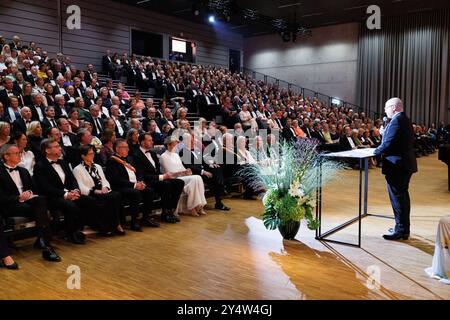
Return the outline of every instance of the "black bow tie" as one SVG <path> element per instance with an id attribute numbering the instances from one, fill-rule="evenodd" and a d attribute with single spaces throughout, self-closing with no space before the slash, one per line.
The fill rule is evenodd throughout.
<path id="1" fill-rule="evenodd" d="M 50 161 L 50 163 L 51 165 L 56 164 L 61 164 L 61 160 L 59 159 L 55 161 Z"/>
<path id="2" fill-rule="evenodd" d="M 151 153 L 151 150 L 147 150 L 147 151 L 144 152 L 146 153 Z"/>
<path id="3" fill-rule="evenodd" d="M 14 167 L 16 168 L 6 168 L 10 171 L 8 172 L 19 171 L 18 167 Z"/>

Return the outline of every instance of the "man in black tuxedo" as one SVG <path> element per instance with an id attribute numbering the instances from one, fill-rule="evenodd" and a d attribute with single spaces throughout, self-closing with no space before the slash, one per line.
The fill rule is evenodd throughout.
<path id="1" fill-rule="evenodd" d="M 173 118 L 172 112 L 170 108 L 165 108 L 164 110 L 163 117 L 156 120 L 159 128 L 162 132 L 163 125 L 168 124 L 172 130 L 176 128 Z"/>
<path id="2" fill-rule="evenodd" d="M 14 121 L 12 126 L 13 128 L 12 132 L 16 132 L 18 131 L 24 133 L 22 134 L 26 134 L 27 128 L 27 127 L 32 121 L 32 114 L 30 108 L 26 107 L 23 107 L 20 112 L 21 116 L 22 117 L 18 118 Z"/>
<path id="3" fill-rule="evenodd" d="M 291 143 L 295 143 L 297 140 L 294 130 L 292 126 L 292 119 L 288 118 L 284 127 L 283 128 L 282 133 L 282 137 L 286 142 Z"/>
<path id="4" fill-rule="evenodd" d="M 115 123 L 115 127 L 116 137 L 120 138 L 124 138 L 126 134 L 127 130 L 127 127 L 124 120 L 125 117 L 120 115 L 120 107 L 117 105 L 112 105 L 110 109 L 110 117 Z M 114 99 L 118 99 L 116 96 Z"/>
<path id="5" fill-rule="evenodd" d="M 87 85 L 91 85 L 90 84 L 95 72 L 93 64 L 88 64 L 87 66 L 87 70 L 85 72 L 85 80 Z"/>
<path id="6" fill-rule="evenodd" d="M 220 112 L 221 107 L 215 96 L 216 95 L 210 94 L 209 88 L 205 88 L 204 93 L 200 95 L 198 99 L 198 103 L 200 115 L 205 117 L 208 120 L 213 120 L 215 116 L 219 114 Z"/>
<path id="7" fill-rule="evenodd" d="M 76 244 L 85 244 L 85 236 L 82 231 L 85 221 L 92 220 L 87 218 L 98 214 L 91 209 L 96 207 L 95 200 L 90 197 L 81 195 L 77 182 L 69 166 L 66 161 L 60 160 L 61 156 L 61 147 L 59 143 L 53 139 L 44 139 L 41 144 L 41 149 L 44 157 L 41 161 L 37 162 L 34 168 L 34 177 L 41 193 L 47 197 L 48 207 L 52 210 L 60 210 L 64 215 L 66 239 Z"/>
<path id="8" fill-rule="evenodd" d="M 126 140 L 118 139 L 114 142 L 113 149 L 115 153 L 106 163 L 106 176 L 113 190 L 119 192 L 124 200 L 129 206 L 131 217 L 131 230 L 141 232 L 141 225 L 137 220 L 139 205 L 143 201 L 143 215 L 142 222 L 150 227 L 159 227 L 159 224 L 149 217 L 153 206 L 154 192 L 144 181 L 143 176 L 136 169 L 131 158 L 128 158 L 129 152 L 129 147 Z"/>
<path id="9" fill-rule="evenodd" d="M 57 121 L 55 118 L 55 108 L 52 106 L 47 106 L 45 109 L 45 117 L 41 123 L 42 124 L 43 132 L 47 132 L 50 128 L 58 128 Z"/>
<path id="10" fill-rule="evenodd" d="M 0 203 L 2 210 L 2 217 L 15 216 L 22 216 L 35 219 L 38 232 L 38 238 L 33 246 L 42 250 L 43 258 L 48 261 L 57 262 L 62 261 L 50 243 L 52 236 L 47 213 L 47 206 L 45 197 L 37 195 L 37 190 L 33 180 L 27 169 L 17 166 L 21 160 L 18 147 L 11 144 L 6 144 L 0 149 L 0 153 L 3 163 L 0 167 Z"/>
<path id="11" fill-rule="evenodd" d="M 156 154 L 153 150 L 153 141 L 152 136 L 148 133 L 141 133 L 139 137 L 140 148 L 136 153 L 134 157 L 137 172 L 143 177 L 145 183 L 150 186 L 160 195 L 162 202 L 162 220 L 170 223 L 174 223 L 180 220 L 173 214 L 177 206 L 181 194 L 184 188 L 184 181 L 180 179 L 175 178 L 172 173 L 161 174 L 159 160 Z"/>
<path id="12" fill-rule="evenodd" d="M 29 106 L 32 113 L 32 120 L 34 121 L 38 121 L 42 122 L 44 120 L 45 116 L 45 107 L 43 103 L 43 98 L 42 94 L 37 93 L 39 94 L 33 94 L 33 105 Z"/>
<path id="13" fill-rule="evenodd" d="M 307 138 L 312 138 L 312 133 L 313 129 L 311 128 L 312 126 L 309 118 L 305 118 L 303 122 L 304 122 L 304 124 L 301 128 L 305 134 L 306 134 Z"/>
<path id="14" fill-rule="evenodd" d="M 139 67 L 139 69 L 136 73 L 136 85 L 141 92 L 147 92 L 150 86 L 150 80 L 145 72 L 144 68 L 141 64 Z"/>
<path id="15" fill-rule="evenodd" d="M 108 76 L 113 76 L 114 74 L 114 65 L 112 59 L 110 50 L 107 50 L 106 53 L 107 54 L 102 57 L 102 67 L 103 73 L 108 74 Z"/>
<path id="16" fill-rule="evenodd" d="M 4 106 L 6 109 L 10 104 L 9 97 L 14 96 L 18 97 L 20 94 L 20 92 L 14 89 L 14 84 L 13 80 L 9 78 L 5 78 L 3 81 L 4 90 L 0 90 L 0 101 Z"/>
<path id="17" fill-rule="evenodd" d="M 352 150 L 357 148 L 357 147 L 352 137 L 352 131 L 351 127 L 347 125 L 344 129 L 344 134 L 340 139 L 339 143 L 340 151 L 347 151 Z"/>
<path id="18" fill-rule="evenodd" d="M 410 120 L 404 113 L 403 102 L 397 98 L 392 98 L 386 102 L 385 109 L 387 116 L 391 120 L 386 128 L 383 136 L 382 143 L 374 152 L 375 156 L 382 156 L 382 172 L 385 176 L 387 183 L 388 191 L 396 222 L 394 233 L 382 236 L 387 240 L 407 240 L 410 234 L 410 200 L 408 191 L 410 179 L 413 173 L 417 172 L 417 163 L 414 151 L 414 134 Z"/>
<path id="19" fill-rule="evenodd" d="M 188 133 L 183 134 L 183 140 L 184 148 L 180 152 L 180 157 L 182 160 L 185 167 L 191 170 L 194 175 L 200 175 L 205 183 L 210 185 L 215 198 L 215 209 L 226 211 L 231 210 L 222 203 L 222 194 L 225 194 L 224 177 L 222 168 L 214 161 L 213 157 L 209 155 L 208 159 L 208 163 L 206 163 L 202 153 L 194 147 L 195 136 Z"/>
<path id="20" fill-rule="evenodd" d="M 103 120 L 100 115 L 100 109 L 98 105 L 93 105 L 89 107 L 90 112 L 91 113 L 86 116 L 86 120 L 91 123 L 93 130 L 92 129 L 92 134 L 97 137 L 100 138 L 102 133 L 104 129 L 104 125 Z"/>
<path id="21" fill-rule="evenodd" d="M 84 98 L 85 94 L 85 91 L 81 83 L 81 79 L 79 77 L 75 77 L 74 80 L 74 85 L 73 85 L 75 90 L 74 92 L 74 96 L 77 97 Z"/>

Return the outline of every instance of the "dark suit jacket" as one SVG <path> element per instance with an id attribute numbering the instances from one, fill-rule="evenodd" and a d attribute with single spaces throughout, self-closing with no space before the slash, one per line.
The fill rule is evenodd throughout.
<path id="1" fill-rule="evenodd" d="M 20 193 L 16 185 L 9 174 L 7 168 L 2 164 L 0 164 L 0 206 L 7 206 L 18 202 Z M 20 177 L 22 181 L 24 191 L 30 190 L 37 195 L 37 189 L 35 184 L 30 174 L 27 169 L 21 167 L 17 167 L 19 172 Z"/>
<path id="2" fill-rule="evenodd" d="M 38 108 L 40 108 L 45 119 L 45 106 L 30 105 L 30 109 L 32 114 L 32 120 L 35 121 L 40 121 L 39 115 L 37 109 Z"/>
<path id="3" fill-rule="evenodd" d="M 312 138 L 311 133 L 314 131 L 308 126 L 305 125 L 301 127 L 301 128 L 308 138 Z"/>
<path id="4" fill-rule="evenodd" d="M 294 142 L 296 141 L 296 137 L 290 128 L 286 127 L 284 127 L 282 131 L 282 136 L 285 141 L 290 142 Z"/>
<path id="5" fill-rule="evenodd" d="M 352 147 L 349 141 L 348 140 L 346 135 L 343 135 L 340 139 L 339 144 L 340 150 L 343 151 L 347 151 L 352 150 Z M 355 145 L 356 147 L 356 144 Z"/>
<path id="6" fill-rule="evenodd" d="M 314 139 L 318 140 L 320 144 L 326 143 L 325 142 L 325 140 L 322 133 L 321 135 L 321 132 L 318 132 L 314 130 L 311 133 L 311 138 Z"/>
<path id="7" fill-rule="evenodd" d="M 4 105 L 5 111 L 9 104 L 9 100 L 8 93 L 6 89 L 2 89 L 4 90 L 0 90 L 0 102 Z M 12 92 L 14 95 L 18 97 L 20 94 L 21 93 L 13 89 Z"/>
<path id="8" fill-rule="evenodd" d="M 87 114 L 85 120 L 91 123 L 92 125 L 92 135 L 93 135 L 100 138 L 101 134 L 102 131 L 103 133 L 104 127 L 104 119 L 102 118 L 99 119 L 100 127 L 101 125 L 101 132 L 98 131 L 96 125 L 95 125 L 93 117 L 92 118 L 91 114 Z"/>
<path id="9" fill-rule="evenodd" d="M 49 129 L 53 127 L 50 121 L 51 120 L 49 120 L 45 117 L 43 121 L 41 122 L 43 131 L 43 134 L 46 135 Z M 58 128 L 57 126 L 56 119 L 54 119 L 55 124 L 56 126 L 54 127 Z"/>
<path id="10" fill-rule="evenodd" d="M 134 189 L 134 184 L 129 181 L 129 176 L 125 166 L 119 163 L 112 159 L 109 159 L 106 164 L 106 171 L 105 173 L 107 178 L 110 183 L 112 189 L 117 190 L 129 188 Z M 137 181 L 142 181 L 142 175 L 137 170 L 136 173 Z M 131 165 L 135 167 L 133 159 L 130 157 L 128 157 L 127 162 Z"/>
<path id="11" fill-rule="evenodd" d="M 15 120 L 12 125 L 12 132 L 17 132 L 19 131 L 25 134 L 26 134 L 26 130 L 27 130 L 25 121 L 23 118 L 19 118 Z"/>
<path id="12" fill-rule="evenodd" d="M 46 158 L 44 158 L 36 163 L 34 170 L 34 178 L 38 186 L 40 193 L 50 198 L 62 198 L 65 193 L 64 189 L 71 190 L 78 189 L 79 187 L 77 182 L 67 162 L 61 159 L 61 166 L 65 174 L 65 183 L 63 184 L 57 172 Z"/>
<path id="13" fill-rule="evenodd" d="M 159 175 L 161 174 L 160 169 L 160 163 L 158 157 L 154 151 L 150 151 L 151 155 L 156 167 L 155 168 L 140 149 L 134 154 L 134 162 L 139 175 L 143 177 L 146 184 L 150 184 L 150 183 L 159 181 Z"/>
<path id="14" fill-rule="evenodd" d="M 404 172 L 409 174 L 417 172 L 417 163 L 414 151 L 414 135 L 411 122 L 405 113 L 401 112 L 400 114 L 394 116 L 390 123 L 387 127 L 382 138 L 382 143 L 375 151 L 376 156 L 382 155 L 382 172 L 386 175 L 395 175 Z"/>

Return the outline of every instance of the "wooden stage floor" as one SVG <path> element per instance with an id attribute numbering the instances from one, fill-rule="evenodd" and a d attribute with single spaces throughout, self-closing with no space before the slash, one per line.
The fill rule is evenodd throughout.
<path id="1" fill-rule="evenodd" d="M 393 219 L 370 217 L 363 220 L 361 249 L 341 245 L 318 242 L 314 238 L 314 233 L 302 225 L 296 241 L 283 241 L 278 231 L 266 231 L 260 219 L 262 202 L 231 199 L 223 201 L 233 209 L 228 214 L 210 209 L 208 215 L 200 218 L 182 217 L 182 222 L 175 225 L 164 224 L 158 229 L 146 228 L 143 233 L 128 232 L 125 237 L 101 238 L 89 234 L 87 246 L 72 245 L 58 239 L 54 243 L 63 259 L 61 263 L 50 263 L 43 261 L 38 250 L 32 248 L 33 239 L 17 242 L 19 248 L 12 253 L 20 265 L 20 271 L 0 270 L 0 299 L 394 299 L 450 299 L 450 287 L 427 277 L 423 269 L 431 265 L 437 224 L 441 217 L 450 214 L 450 194 L 447 190 L 447 167 L 434 155 L 418 159 L 420 172 L 413 176 L 410 188 L 412 203 L 412 237 L 407 242 L 387 242 L 380 236 L 393 226 Z M 356 215 L 357 171 L 344 170 L 338 180 L 324 189 L 324 227 L 328 228 Z M 383 177 L 378 169 L 371 169 L 369 176 L 369 213 L 392 215 Z M 67 289 L 67 268 L 71 265 L 80 266 L 82 287 L 78 290 Z M 335 240 L 356 240 L 356 224 L 332 236 Z"/>

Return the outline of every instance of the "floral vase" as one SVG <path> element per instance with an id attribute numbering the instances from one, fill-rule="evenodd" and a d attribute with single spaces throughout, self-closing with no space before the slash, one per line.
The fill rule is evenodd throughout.
<path id="1" fill-rule="evenodd" d="M 294 240 L 299 230 L 300 226 L 300 221 L 288 220 L 290 221 L 282 221 L 279 226 L 278 228 L 281 234 L 285 240 Z"/>

